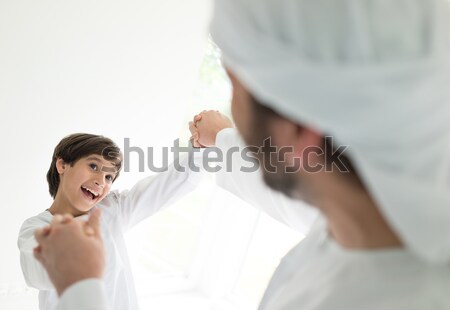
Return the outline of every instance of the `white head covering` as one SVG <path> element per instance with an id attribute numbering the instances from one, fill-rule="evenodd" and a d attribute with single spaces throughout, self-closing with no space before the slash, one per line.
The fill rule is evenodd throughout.
<path id="1" fill-rule="evenodd" d="M 442 0 L 217 0 L 212 28 L 213 38 L 222 50 L 225 64 L 232 70 L 257 99 L 289 118 L 333 136 L 342 144 L 349 145 L 348 154 L 386 218 L 408 247 L 424 258 L 433 262 L 450 263 L 450 53 L 448 1 Z"/>

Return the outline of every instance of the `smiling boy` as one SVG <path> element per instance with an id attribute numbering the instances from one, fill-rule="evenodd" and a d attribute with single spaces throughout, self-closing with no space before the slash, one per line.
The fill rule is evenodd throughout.
<path id="1" fill-rule="evenodd" d="M 155 176 L 147 177 L 136 184 L 131 190 L 110 192 L 111 185 L 118 177 L 122 162 L 122 156 L 120 150 L 114 142 L 106 137 L 89 134 L 73 134 L 62 139 L 55 149 L 47 177 L 50 195 L 55 199 L 47 210 L 26 220 L 20 230 L 18 244 L 20 250 L 22 270 L 26 281 L 29 286 L 39 289 L 39 309 L 44 310 L 54 309 L 59 298 L 43 267 L 33 256 L 33 249 L 36 245 L 34 231 L 38 228 L 48 225 L 56 214 L 71 214 L 81 220 L 86 220 L 93 208 L 101 208 L 103 212 L 101 225 L 106 257 L 106 269 L 103 278 L 110 307 L 117 310 L 138 309 L 136 294 L 123 234 L 137 223 L 174 202 L 195 188 L 201 177 L 201 173 L 195 173 L 189 169 L 180 172 L 171 167 L 166 171 Z M 187 159 L 180 164 L 188 166 Z"/>
<path id="2" fill-rule="evenodd" d="M 110 139 L 104 137 L 86 134 L 74 134 L 63 139 L 55 149 L 51 164 L 47 175 L 47 179 L 49 186 L 49 191 L 54 200 L 51 206 L 48 210 L 51 214 L 60 214 L 69 213 L 76 216 L 85 214 L 104 198 L 109 192 L 111 185 L 117 177 L 121 167 L 122 157 L 120 150 Z"/>

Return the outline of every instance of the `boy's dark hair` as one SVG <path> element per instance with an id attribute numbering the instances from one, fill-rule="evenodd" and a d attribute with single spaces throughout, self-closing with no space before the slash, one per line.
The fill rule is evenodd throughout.
<path id="1" fill-rule="evenodd" d="M 100 155 L 106 160 L 112 162 L 116 169 L 117 173 L 113 181 L 114 182 L 119 175 L 122 163 L 122 155 L 119 147 L 110 139 L 103 136 L 83 133 L 77 133 L 64 137 L 55 148 L 50 167 L 47 173 L 47 179 L 49 186 L 50 195 L 55 198 L 57 193 L 60 181 L 59 174 L 56 168 L 56 161 L 60 158 L 67 164 L 73 165 L 81 158 L 91 155 Z"/>

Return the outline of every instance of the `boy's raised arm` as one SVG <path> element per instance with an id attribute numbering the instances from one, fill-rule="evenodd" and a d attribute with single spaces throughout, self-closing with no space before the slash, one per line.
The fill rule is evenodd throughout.
<path id="1" fill-rule="evenodd" d="M 119 210 L 124 228 L 126 230 L 132 227 L 144 219 L 174 203 L 189 193 L 193 191 L 203 178 L 204 173 L 200 167 L 199 160 L 201 160 L 200 150 L 191 148 L 191 153 L 187 154 L 183 154 L 170 165 L 169 165 L 165 171 L 161 172 L 156 175 L 148 177 L 136 183 L 131 189 L 120 192 L 113 192 L 119 203 Z"/>

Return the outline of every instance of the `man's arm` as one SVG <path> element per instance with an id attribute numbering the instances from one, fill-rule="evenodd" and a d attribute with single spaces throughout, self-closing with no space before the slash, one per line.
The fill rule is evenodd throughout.
<path id="1" fill-rule="evenodd" d="M 61 296 L 57 306 L 55 310 L 109 310 L 107 305 L 106 296 L 104 285 L 103 281 L 95 278 L 79 281 L 67 288 Z"/>
<path id="2" fill-rule="evenodd" d="M 231 121 L 219 112 L 210 110 L 211 111 L 204 111 L 194 117 L 193 121 L 189 123 L 189 128 L 192 136 L 191 140 L 193 145 L 202 147 L 207 146 L 213 146 L 217 147 L 222 151 L 224 160 L 221 171 L 217 175 L 216 181 L 218 185 L 264 212 L 273 218 L 304 234 L 308 232 L 310 227 L 317 218 L 318 212 L 300 201 L 292 199 L 284 195 L 269 188 L 264 182 L 261 176 L 260 169 L 256 167 L 247 171 L 241 168 L 255 166 L 244 158 L 241 152 L 245 149 L 245 144 L 240 137 L 236 130 L 232 126 Z"/>
<path id="3" fill-rule="evenodd" d="M 100 210 L 95 208 L 87 222 L 75 221 L 71 215 L 62 216 L 58 215 L 54 216 L 50 226 L 36 230 L 35 235 L 38 245 L 34 250 L 35 257 L 45 268 L 60 297 L 57 310 L 108 310 L 104 288 L 101 280 L 105 265 L 104 250 L 100 230 Z"/>

